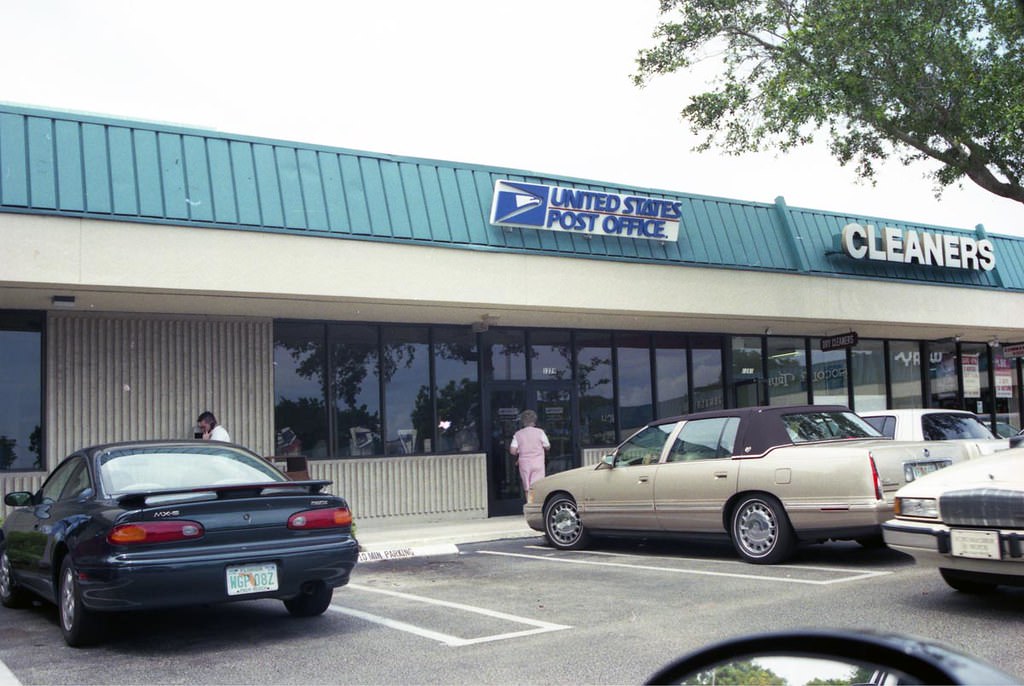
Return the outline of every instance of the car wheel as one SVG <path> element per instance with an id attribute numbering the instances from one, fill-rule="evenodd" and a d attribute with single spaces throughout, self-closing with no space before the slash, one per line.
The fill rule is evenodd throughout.
<path id="1" fill-rule="evenodd" d="M 731 519 L 731 537 L 735 549 L 745 561 L 757 564 L 774 564 L 782 561 L 789 557 L 795 544 L 795 538 L 786 514 L 780 502 L 772 496 L 764 495 L 754 495 L 743 498 L 733 511 Z"/>
<path id="2" fill-rule="evenodd" d="M 578 549 L 583 547 L 589 542 L 589 535 L 582 523 L 575 500 L 570 496 L 563 494 L 552 499 L 547 505 L 544 512 L 545 535 L 551 545 L 559 549 Z"/>
<path id="3" fill-rule="evenodd" d="M 28 592 L 18 587 L 12 576 L 9 560 L 5 549 L 0 554 L 0 604 L 8 608 L 18 608 L 25 607 L 29 604 L 30 600 Z"/>
<path id="4" fill-rule="evenodd" d="M 333 589 L 323 582 L 319 581 L 304 585 L 299 595 L 283 601 L 286 608 L 292 616 L 301 617 L 309 617 L 321 615 L 326 611 L 330 604 L 333 596 Z"/>
<path id="5" fill-rule="evenodd" d="M 939 571 L 943 579 L 949 586 L 958 591 L 971 594 L 985 594 L 994 592 L 998 584 L 974 580 L 974 578 L 966 578 L 954 570 L 944 569 L 940 568 Z"/>
<path id="6" fill-rule="evenodd" d="M 104 624 L 99 614 L 86 608 L 82 602 L 82 594 L 77 571 L 69 555 L 66 555 L 61 565 L 58 587 L 57 600 L 60 624 L 65 641 L 69 646 L 79 647 L 96 643 L 102 639 Z"/>

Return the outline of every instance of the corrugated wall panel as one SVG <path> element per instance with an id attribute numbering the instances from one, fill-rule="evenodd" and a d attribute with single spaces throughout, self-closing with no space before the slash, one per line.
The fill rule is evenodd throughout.
<path id="1" fill-rule="evenodd" d="M 7 506 L 3 504 L 3 498 L 9 493 L 19 491 L 36 492 L 41 486 L 45 477 L 45 473 L 33 472 L 0 472 L 0 519 L 4 518 L 13 508 Z"/>
<path id="2" fill-rule="evenodd" d="M 47 464 L 53 465 L 76 448 L 113 441 L 192 437 L 193 421 L 206 408 L 214 412 L 237 442 L 267 456 L 273 448 L 272 424 L 273 410 L 272 324 L 270 320 L 133 317 L 50 313 L 47 332 Z"/>
<path id="3" fill-rule="evenodd" d="M 347 498 L 357 520 L 381 517 L 424 515 L 479 517 L 487 517 L 486 455 L 481 454 L 461 454 L 400 457 L 373 459 L 319 460 L 310 461 L 311 478 L 331 480 L 334 484 L 327 490 Z"/>

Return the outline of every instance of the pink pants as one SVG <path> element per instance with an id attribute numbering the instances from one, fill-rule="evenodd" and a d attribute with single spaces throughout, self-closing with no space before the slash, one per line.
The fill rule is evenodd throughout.
<path id="1" fill-rule="evenodd" d="M 534 483 L 545 476 L 545 466 L 543 458 L 539 459 L 519 458 L 518 465 L 524 495 Z"/>

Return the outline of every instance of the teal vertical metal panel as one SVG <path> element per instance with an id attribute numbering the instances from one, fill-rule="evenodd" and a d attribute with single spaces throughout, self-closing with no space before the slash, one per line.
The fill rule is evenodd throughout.
<path id="1" fill-rule="evenodd" d="M 387 200 L 380 172 L 379 160 L 360 155 L 359 164 L 369 215 L 369 233 L 375 235 L 390 236 L 390 226 Z"/>
<path id="2" fill-rule="evenodd" d="M 401 238 L 408 238 L 412 236 L 411 224 L 407 204 L 407 197 L 402 181 L 401 171 L 397 162 L 386 160 L 382 160 L 379 165 L 382 186 L 389 219 L 389 233 L 392 237 Z"/>
<path id="3" fill-rule="evenodd" d="M 155 132 L 136 129 L 134 138 L 140 215 L 150 217 L 159 217 L 164 216 L 164 209 L 162 183 L 160 172 L 160 159 L 157 150 L 157 137 Z"/>
<path id="4" fill-rule="evenodd" d="M 206 148 L 210 182 L 210 200 L 213 212 L 212 221 L 227 223 L 235 223 L 239 222 L 235 190 L 237 185 L 234 176 L 229 145 L 226 141 L 218 139 L 208 139 Z"/>
<path id="5" fill-rule="evenodd" d="M 425 195 L 420 173 L 421 166 L 404 162 L 399 165 L 400 175 L 406 199 L 406 207 L 409 215 L 410 229 L 410 236 L 415 239 L 424 240 L 431 240 L 433 235 L 431 230 L 430 219 L 425 200 Z"/>
<path id="6" fill-rule="evenodd" d="M 296 150 L 280 146 L 274 146 L 274 156 L 276 165 L 283 216 L 282 226 L 293 227 L 300 229 L 307 229 L 308 225 L 298 169 Z"/>
<path id="7" fill-rule="evenodd" d="M 252 146 L 252 150 L 261 221 L 264 225 L 274 227 L 284 227 L 284 211 L 282 206 L 277 165 L 273 146 L 264 144 L 257 144 Z"/>
<path id="8" fill-rule="evenodd" d="M 319 166 L 318 157 L 316 151 L 300 148 L 297 152 L 297 160 L 302 202 L 305 212 L 307 226 L 312 230 L 321 231 L 327 231 L 329 227 L 325 205 L 324 192 L 321 180 L 322 176 Z"/>
<path id="9" fill-rule="evenodd" d="M 358 157 L 346 155 L 340 155 L 339 160 L 341 169 L 345 198 L 349 211 L 349 232 L 355 234 L 362 234 L 366 235 L 371 233 L 371 224 L 368 204 L 369 200 L 364 188 L 362 171 Z"/>
<path id="10" fill-rule="evenodd" d="M 338 155 L 326 152 L 318 152 L 319 166 L 323 188 L 325 208 L 329 230 L 336 232 L 350 232 L 350 224 Z"/>
<path id="11" fill-rule="evenodd" d="M 185 177 L 186 181 L 185 198 L 186 208 L 191 219 L 199 221 L 213 221 L 215 217 L 215 211 L 211 185 L 209 162 L 207 152 L 207 139 L 195 136 L 182 136 L 182 143 Z"/>
<path id="12" fill-rule="evenodd" d="M 18 207 L 29 207 L 29 182 L 26 163 L 27 147 L 24 118 L 8 114 L 0 114 L 0 200 L 3 204 Z"/>
<path id="13" fill-rule="evenodd" d="M 58 121 L 55 125 L 55 134 L 57 149 L 58 202 L 60 209 L 74 211 L 85 211 L 82 171 L 82 162 L 79 124 L 74 122 Z"/>
<path id="14" fill-rule="evenodd" d="M 111 192 L 113 204 L 112 211 L 117 214 L 126 215 L 139 215 L 138 189 L 132 131 L 123 127 L 113 127 L 108 130 L 108 149 L 110 157 L 110 170 Z"/>
<path id="15" fill-rule="evenodd" d="M 27 117 L 28 169 L 28 186 L 31 190 L 31 206 L 48 209 L 57 209 L 57 194 L 55 170 L 53 124 L 52 120 L 36 117 Z"/>
<path id="16" fill-rule="evenodd" d="M 182 156 L 182 146 L 180 136 L 161 132 L 157 135 L 164 206 L 164 211 L 167 217 L 175 219 L 189 219 L 189 211 L 185 189 L 186 185 L 184 166 Z"/>
<path id="17" fill-rule="evenodd" d="M 83 159 L 83 169 L 85 193 L 85 204 L 87 212 L 92 212 L 105 214 L 112 212 L 112 203 L 110 191 L 109 153 L 107 149 L 106 127 L 88 123 L 83 123 L 81 128 Z"/>
<path id="18" fill-rule="evenodd" d="M 231 160 L 236 203 L 238 209 L 239 221 L 244 224 L 259 225 L 263 224 L 259 190 L 257 181 L 255 164 L 252 147 L 250 143 L 231 141 L 230 146 Z"/>

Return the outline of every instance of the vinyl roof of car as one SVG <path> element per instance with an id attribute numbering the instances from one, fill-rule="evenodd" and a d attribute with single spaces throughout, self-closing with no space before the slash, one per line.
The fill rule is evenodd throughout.
<path id="1" fill-rule="evenodd" d="M 685 420 L 689 421 L 697 419 L 723 417 L 736 417 L 743 418 L 754 414 L 777 415 L 805 412 L 851 412 L 850 408 L 843 405 L 792 405 L 788 406 L 756 406 L 740 408 L 722 409 L 699 412 L 654 420 L 647 426 L 656 426 Z"/>

